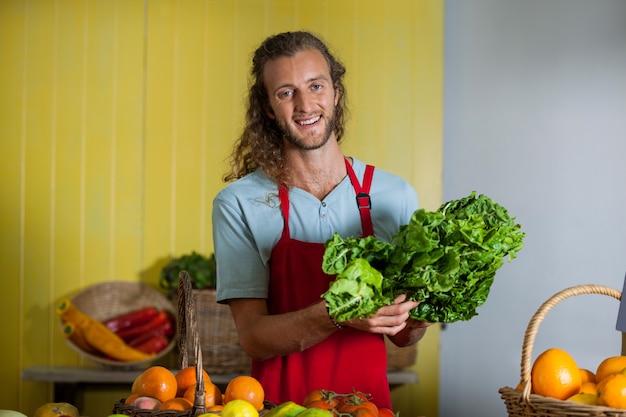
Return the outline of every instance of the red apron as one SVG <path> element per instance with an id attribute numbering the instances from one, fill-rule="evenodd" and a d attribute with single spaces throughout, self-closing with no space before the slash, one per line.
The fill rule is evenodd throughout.
<path id="1" fill-rule="evenodd" d="M 385 343 L 382 335 L 369 333 L 348 327 L 333 333 L 326 339 L 304 351 L 260 361 L 252 360 L 252 375 L 263 384 L 266 400 L 276 403 L 291 401 L 301 403 L 309 392 L 316 389 L 325 389 L 348 394 L 354 390 L 371 394 L 373 400 L 378 406 L 392 408 L 386 370 L 387 364 Z M 298 310 L 320 301 L 320 295 L 327 290 L 334 277 L 324 273 L 321 268 L 325 247 L 323 243 L 305 242 L 291 239 L 288 226 L 289 212 L 288 189 L 280 185 L 279 194 L 284 220 L 284 227 L 282 235 L 272 252 L 270 263 L 270 277 L 268 307 L 270 314 L 279 314 Z M 351 167 L 346 161 L 346 166 L 357 195 L 357 203 L 361 212 L 364 235 L 373 234 L 369 212 L 369 187 L 374 167 L 368 166 L 362 190 Z"/>

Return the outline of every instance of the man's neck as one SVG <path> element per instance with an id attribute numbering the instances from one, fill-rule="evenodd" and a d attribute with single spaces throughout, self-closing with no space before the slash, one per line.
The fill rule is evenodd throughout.
<path id="1" fill-rule="evenodd" d="M 291 154 L 287 159 L 287 163 L 290 173 L 291 181 L 291 185 L 302 189 L 322 200 L 343 180 L 347 174 L 343 155 L 337 144 L 337 146 L 325 151 L 321 152 L 314 151 L 298 152 Z"/>

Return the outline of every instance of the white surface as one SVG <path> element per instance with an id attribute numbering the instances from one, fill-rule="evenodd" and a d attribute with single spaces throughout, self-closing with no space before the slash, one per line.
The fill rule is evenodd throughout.
<path id="1" fill-rule="evenodd" d="M 589 283 L 605 284 L 621 290 L 626 270 L 626 1 L 542 0 L 446 0 L 446 30 L 444 132 L 444 201 L 464 196 L 473 190 L 488 195 L 509 209 L 526 231 L 525 246 L 518 258 L 499 271 L 486 304 L 472 320 L 448 325 L 441 338 L 440 417 L 502 417 L 508 415 L 497 389 L 503 386 L 515 386 L 519 380 L 522 339 L 529 319 L 541 303 L 560 290 L 573 285 Z M 581 367 L 594 369 L 603 357 L 620 354 L 621 335 L 614 330 L 619 302 L 611 298 L 596 295 L 571 298 L 556 306 L 541 325 L 532 356 L 554 345 L 570 352 Z"/>

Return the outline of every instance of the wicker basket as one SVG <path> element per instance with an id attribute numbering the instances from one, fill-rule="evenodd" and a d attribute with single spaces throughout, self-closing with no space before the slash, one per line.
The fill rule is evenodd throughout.
<path id="1" fill-rule="evenodd" d="M 178 307 L 177 320 L 179 359 L 179 369 L 183 369 L 189 366 L 190 350 L 194 353 L 196 372 L 196 393 L 193 408 L 187 411 L 169 410 L 155 410 L 141 409 L 125 404 L 123 399 L 116 403 L 111 414 L 120 414 L 135 417 L 196 417 L 206 412 L 204 398 L 204 381 L 202 377 L 203 357 L 196 329 L 196 315 L 189 275 L 186 271 L 181 271 L 179 277 L 179 288 L 177 300 Z"/>
<path id="2" fill-rule="evenodd" d="M 79 309 L 96 320 L 102 321 L 143 307 L 154 306 L 159 310 L 166 310 L 175 316 L 176 312 L 171 302 L 162 294 L 151 287 L 137 282 L 115 281 L 110 281 L 93 285 L 70 297 L 73 304 Z M 156 355 L 148 360 L 131 362 L 123 362 L 107 359 L 84 351 L 66 338 L 67 345 L 82 357 L 94 363 L 107 368 L 124 369 L 131 369 L 144 368 L 168 354 L 176 345 L 176 338 L 172 338 L 168 346 Z"/>
<path id="3" fill-rule="evenodd" d="M 416 362 L 417 356 L 417 343 L 406 347 L 398 347 L 385 336 L 385 342 L 387 353 L 387 371 L 389 372 L 400 371 L 413 366 Z"/>
<path id="4" fill-rule="evenodd" d="M 529 322 L 524 337 L 521 361 L 521 380 L 522 390 L 506 387 L 500 388 L 499 392 L 504 402 L 510 417 L 524 416 L 529 417 L 569 416 L 592 417 L 626 417 L 626 411 L 607 407 L 581 404 L 574 402 L 555 399 L 531 393 L 532 389 L 531 383 L 532 351 L 534 342 L 539 326 L 549 311 L 557 304 L 567 298 L 578 295 L 591 294 L 605 295 L 621 300 L 621 292 L 610 287 L 590 284 L 592 285 L 581 285 L 568 288 L 557 293 L 541 305 Z"/>
<path id="5" fill-rule="evenodd" d="M 228 306 L 216 303 L 216 291 L 211 289 L 192 289 L 192 296 L 196 317 L 201 325 L 197 326 L 198 338 L 202 350 L 204 369 L 210 374 L 215 374 L 219 375 L 249 373 L 251 368 L 251 359 L 243 350 L 240 345 L 237 331 L 234 320 Z M 187 345 L 192 345 L 191 335 L 187 335 Z"/>

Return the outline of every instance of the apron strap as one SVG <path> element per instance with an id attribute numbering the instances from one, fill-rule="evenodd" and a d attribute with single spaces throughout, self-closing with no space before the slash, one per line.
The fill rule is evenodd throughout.
<path id="1" fill-rule="evenodd" d="M 363 232 L 363 237 L 374 235 L 374 233 L 370 210 L 371 208 L 371 199 L 369 194 L 371 186 L 374 171 L 374 167 L 371 165 L 366 165 L 363 181 L 363 185 L 360 184 L 348 159 L 344 158 L 348 175 L 356 193 L 356 202 L 360 213 Z"/>
<path id="2" fill-rule="evenodd" d="M 288 189 L 286 185 L 282 184 L 279 187 L 279 196 L 281 209 L 283 216 L 284 221 L 284 225 L 282 235 L 284 237 L 289 238 L 290 236 L 288 218 L 289 220 L 289 204 Z"/>

